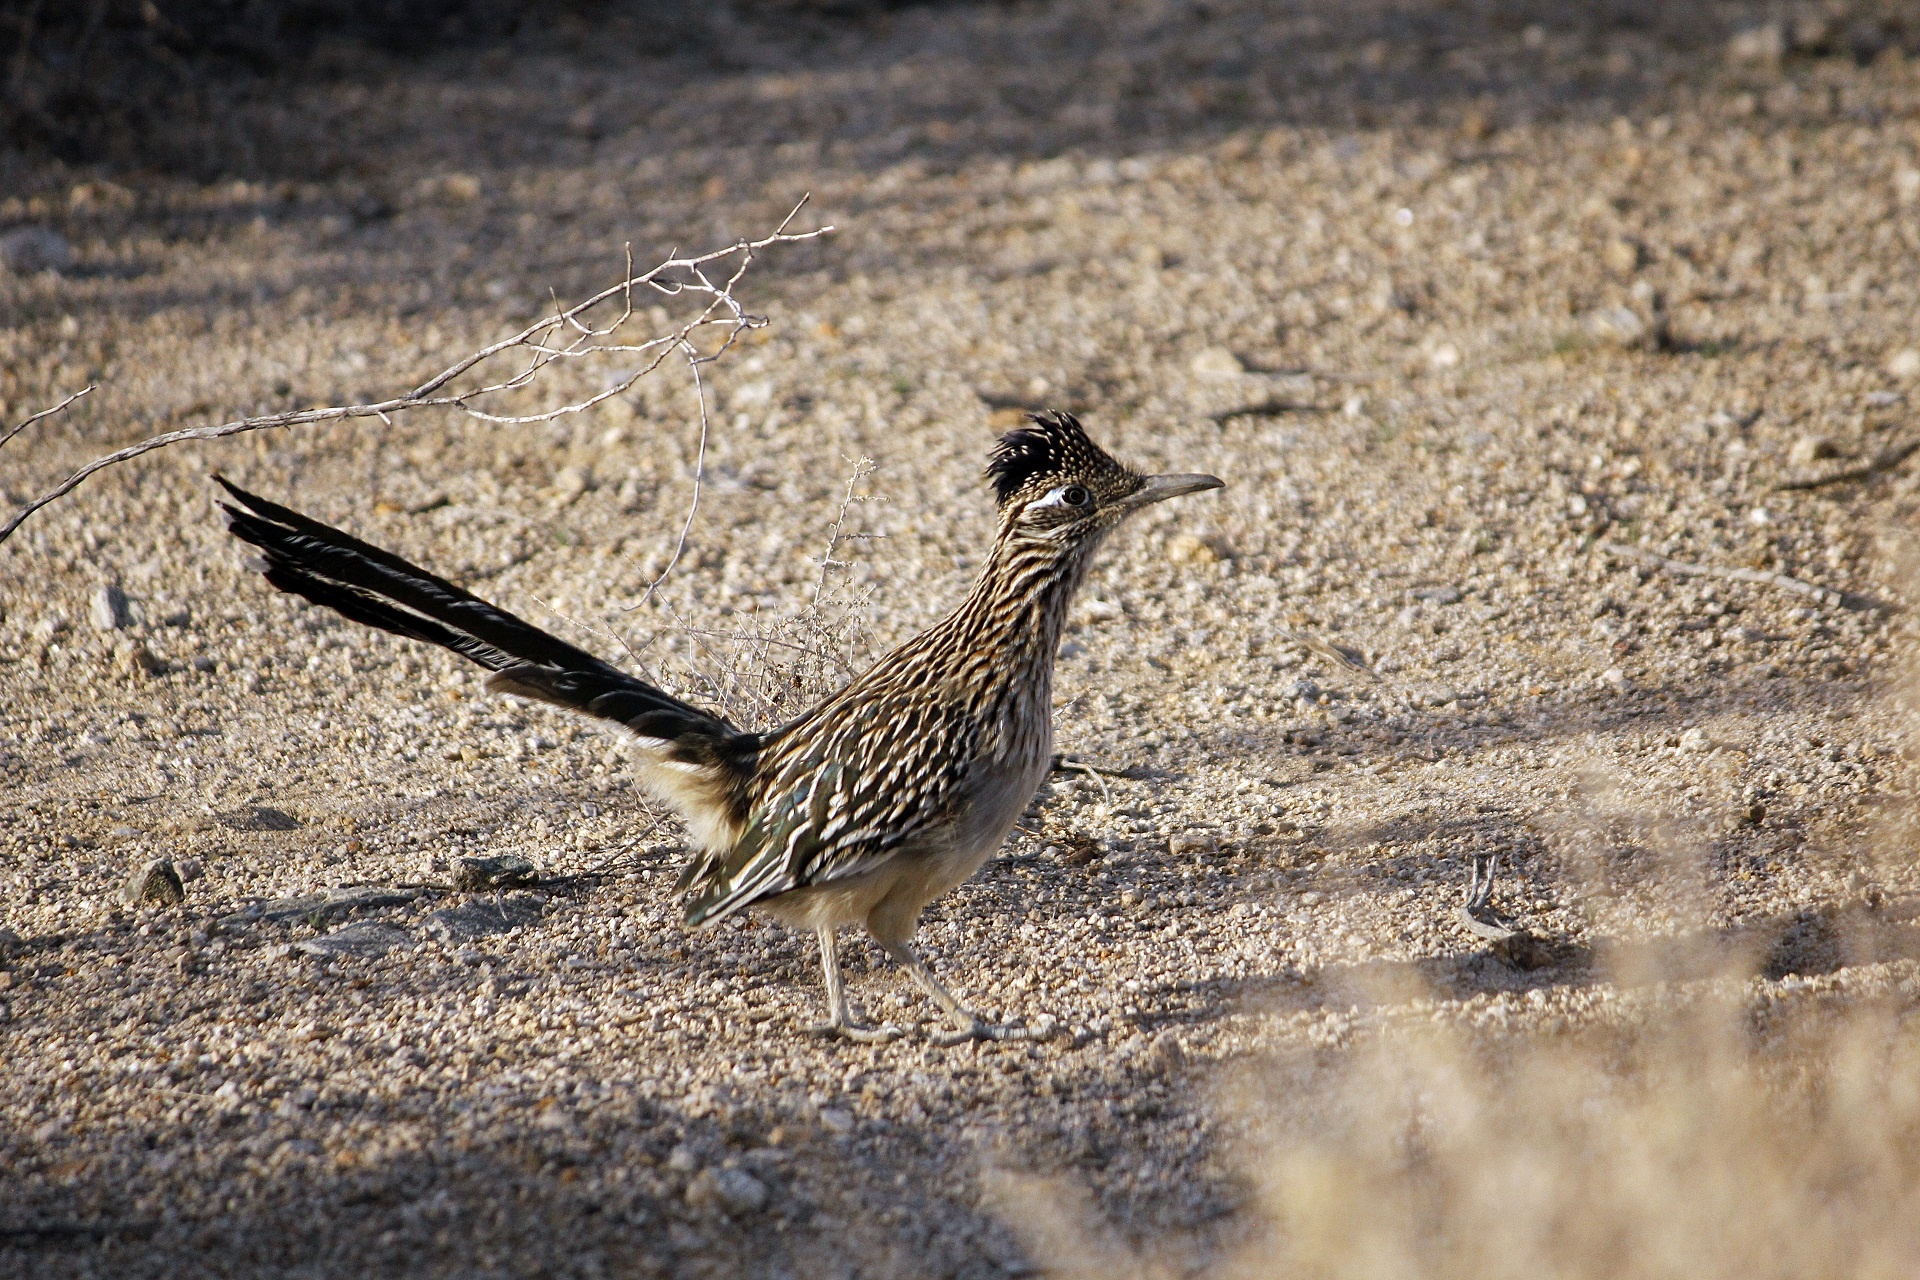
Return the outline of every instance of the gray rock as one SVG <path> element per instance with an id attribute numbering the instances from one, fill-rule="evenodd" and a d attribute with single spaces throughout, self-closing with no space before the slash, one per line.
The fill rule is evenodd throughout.
<path id="1" fill-rule="evenodd" d="M 119 894 L 121 901 L 129 906 L 148 905 L 171 906 L 181 904 L 185 898 L 184 883 L 172 863 L 165 859 L 153 859 L 135 871 L 123 884 Z"/>
<path id="2" fill-rule="evenodd" d="M 719 1210 L 730 1216 L 741 1216 L 757 1212 L 764 1208 L 770 1199 L 770 1193 L 765 1183 L 747 1171 L 739 1169 L 709 1168 L 694 1176 L 686 1191 L 687 1204 L 697 1209 Z"/>
<path id="3" fill-rule="evenodd" d="M 90 607 L 92 624 L 97 630 L 108 631 L 123 629 L 133 624 L 131 602 L 118 585 L 108 584 L 98 589 L 92 597 Z"/>
<path id="4" fill-rule="evenodd" d="M 1411 594 L 1414 599 L 1427 603 L 1439 605 L 1449 605 L 1457 603 L 1462 599 L 1462 593 L 1459 588 L 1448 585 L 1414 590 Z"/>
<path id="5" fill-rule="evenodd" d="M 48 270 L 63 272 L 71 267 L 73 260 L 72 246 L 66 238 L 49 228 L 37 226 L 22 226 L 0 234 L 0 266 L 12 274 L 26 275 Z"/>
<path id="6" fill-rule="evenodd" d="M 498 889 L 522 887 L 532 883 L 537 877 L 537 870 L 529 860 L 512 855 L 499 855 L 482 857 L 462 857 L 455 871 L 453 882 L 456 889 L 477 892 Z"/>
<path id="7" fill-rule="evenodd" d="M 522 892 L 466 902 L 459 906 L 434 911 L 425 917 L 423 923 L 428 932 L 448 943 L 464 942 L 478 937 L 506 932 L 541 919 L 546 899 L 538 894 Z"/>
<path id="8" fill-rule="evenodd" d="M 348 925 L 321 937 L 294 943 L 292 950 L 321 959 L 376 957 L 411 939 L 406 930 L 390 923 L 375 921 L 364 921 Z"/>

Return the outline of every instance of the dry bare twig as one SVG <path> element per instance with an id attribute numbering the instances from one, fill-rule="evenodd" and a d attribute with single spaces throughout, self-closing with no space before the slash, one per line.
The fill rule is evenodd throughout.
<path id="1" fill-rule="evenodd" d="M 871 457 L 862 456 L 853 463 L 828 541 L 819 563 L 819 570 L 808 608 L 810 612 L 818 612 L 830 569 L 848 567 L 848 562 L 834 559 L 834 554 L 843 540 L 862 540 L 886 537 L 879 533 L 849 533 L 845 531 L 847 518 L 854 504 L 884 500 L 873 496 L 856 494 L 855 488 L 877 468 Z"/>
<path id="2" fill-rule="evenodd" d="M 2 543 L 39 510 L 71 492 L 99 471 L 183 441 L 217 439 L 249 432 L 363 418 L 390 420 L 393 413 L 447 406 L 484 421 L 506 425 L 538 423 L 585 411 L 623 393 L 677 352 L 695 369 L 719 358 L 745 330 L 763 326 L 764 318 L 746 312 L 733 292 L 759 252 L 773 245 L 808 241 L 833 232 L 831 225 L 800 233 L 787 230 L 806 204 L 804 197 L 770 234 L 697 255 L 671 256 L 645 272 L 635 274 L 630 247 L 622 279 L 568 308 L 562 309 L 465 357 L 405 393 L 377 403 L 311 408 L 162 433 L 94 460 L 22 508 L 0 528 Z M 485 406 L 488 400 L 530 387 L 555 362 L 610 356 L 638 357 L 588 397 L 529 413 L 495 413 Z M 636 343 L 615 340 L 634 315 L 634 291 L 643 286 L 669 298 L 686 294 L 706 299 L 701 310 L 672 333 Z M 491 362 L 514 353 L 524 353 L 524 364 L 479 386 L 461 390 L 453 384 Z M 711 327 L 724 331 L 719 344 L 703 354 L 694 336 Z M 618 312 L 606 323 L 591 323 L 591 312 L 617 300 Z M 702 392 L 702 431 L 707 426 Z"/>
<path id="3" fill-rule="evenodd" d="M 38 422 L 59 414 L 82 397 L 97 389 L 96 385 L 89 385 L 69 395 L 56 404 L 33 414 L 0 436 L 0 448 L 4 446 L 28 427 Z"/>
<path id="4" fill-rule="evenodd" d="M 1882 472 L 1895 468 L 1920 449 L 1920 439 L 1886 449 L 1864 463 L 1815 476 L 1784 482 L 1775 486 L 1776 491 L 1809 491 L 1832 485 L 1868 479 Z"/>
<path id="5" fill-rule="evenodd" d="M 1842 593 L 1782 574 L 1745 568 L 1703 565 L 1671 559 L 1643 549 L 1611 542 L 1596 543 L 1598 549 L 1620 558 L 1635 560 L 1680 576 L 1709 576 L 1770 586 L 1807 596 L 1826 604 L 1844 605 L 1846 600 Z"/>

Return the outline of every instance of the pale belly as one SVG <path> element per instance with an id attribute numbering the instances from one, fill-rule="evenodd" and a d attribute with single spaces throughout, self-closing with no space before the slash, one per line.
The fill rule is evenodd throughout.
<path id="1" fill-rule="evenodd" d="M 759 902 L 754 908 L 796 929 L 815 930 L 862 923 L 882 942 L 903 942 L 910 938 L 925 905 L 968 879 L 999 850 L 1045 776 L 1051 761 L 1051 726 L 1017 761 L 980 769 L 969 782 L 959 821 L 900 851 L 877 868 L 822 884 L 796 889 Z"/>

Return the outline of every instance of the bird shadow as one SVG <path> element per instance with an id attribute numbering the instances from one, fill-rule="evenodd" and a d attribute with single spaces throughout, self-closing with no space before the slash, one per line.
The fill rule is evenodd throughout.
<path id="1" fill-rule="evenodd" d="M 1485 948 L 1417 958 L 1343 961 L 1246 977 L 1219 976 L 1166 984 L 1142 992 L 1140 1003 L 1147 1007 L 1134 1021 L 1144 1029 L 1216 1022 L 1231 1015 L 1372 1010 L 1424 999 L 1462 1002 L 1489 993 L 1648 987 L 1660 984 L 1756 977 L 1772 981 L 1825 976 L 1857 967 L 1920 959 L 1920 894 L 1809 906 L 1720 927 L 1663 935 L 1603 934 L 1557 943 L 1550 963 L 1531 969 L 1516 968 Z"/>

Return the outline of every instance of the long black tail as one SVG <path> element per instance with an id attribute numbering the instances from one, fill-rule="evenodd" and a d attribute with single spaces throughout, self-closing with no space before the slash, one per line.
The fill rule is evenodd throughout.
<path id="1" fill-rule="evenodd" d="M 240 506 L 222 503 L 231 533 L 264 552 L 263 574 L 272 586 L 327 607 L 356 622 L 447 648 L 496 673 L 486 681 L 490 689 L 542 700 L 622 724 L 644 737 L 673 742 L 689 739 L 724 741 L 741 737 L 724 719 L 677 699 L 391 553 L 213 477 Z"/>

